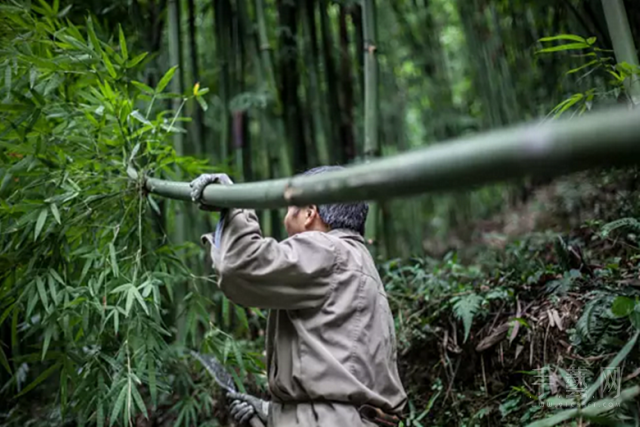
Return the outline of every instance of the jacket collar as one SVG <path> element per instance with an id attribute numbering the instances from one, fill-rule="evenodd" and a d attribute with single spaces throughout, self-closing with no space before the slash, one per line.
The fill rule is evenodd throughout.
<path id="1" fill-rule="evenodd" d="M 334 229 L 329 231 L 328 233 L 342 239 L 348 239 L 357 241 L 364 244 L 364 239 L 362 235 L 354 231 L 349 229 L 340 228 L 338 229 Z"/>

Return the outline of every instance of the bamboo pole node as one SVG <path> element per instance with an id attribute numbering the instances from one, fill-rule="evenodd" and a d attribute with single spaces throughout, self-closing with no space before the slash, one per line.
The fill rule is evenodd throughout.
<path id="1" fill-rule="evenodd" d="M 370 42 L 366 42 L 365 45 L 365 51 L 370 54 L 372 54 L 376 52 L 377 50 L 377 46 L 374 44 Z"/>
<path id="2" fill-rule="evenodd" d="M 271 44 L 263 44 L 259 46 L 260 51 L 268 51 L 272 49 L 273 48 L 269 45 Z"/>
<path id="3" fill-rule="evenodd" d="M 302 194 L 302 190 L 291 185 L 291 183 L 286 183 L 283 195 L 285 200 L 290 203 L 294 198 Z"/>

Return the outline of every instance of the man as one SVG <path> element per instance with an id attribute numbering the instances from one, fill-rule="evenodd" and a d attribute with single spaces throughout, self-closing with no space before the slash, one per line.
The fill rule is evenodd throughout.
<path id="1" fill-rule="evenodd" d="M 397 372 L 394 324 L 383 285 L 363 239 L 368 206 L 362 203 L 319 206 L 289 207 L 284 222 L 289 237 L 281 242 L 262 236 L 257 217 L 253 211 L 240 209 L 223 210 L 215 234 L 204 235 L 202 241 L 211 245 L 210 254 L 219 279 L 219 287 L 229 299 L 240 305 L 269 309 L 266 340 L 268 379 L 271 402 L 265 402 L 255 397 L 242 394 L 232 394 L 231 414 L 241 425 L 256 415 L 269 426 L 361 427 L 378 425 L 393 426 L 399 422 L 396 416 L 403 409 L 407 398 Z M 228 176 L 221 174 L 205 174 L 192 182 L 192 199 L 200 204 L 204 188 L 211 183 L 232 184 Z M 337 167 L 320 167 L 304 173 L 313 174 L 341 168 Z"/>

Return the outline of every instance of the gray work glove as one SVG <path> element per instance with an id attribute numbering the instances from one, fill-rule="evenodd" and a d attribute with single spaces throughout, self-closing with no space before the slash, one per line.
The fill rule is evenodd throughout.
<path id="1" fill-rule="evenodd" d="M 266 426 L 268 417 L 270 403 L 268 402 L 253 396 L 241 393 L 228 393 L 226 397 L 232 399 L 230 414 L 235 421 L 240 425 L 247 423 L 255 414 Z"/>
<path id="2" fill-rule="evenodd" d="M 201 175 L 190 183 L 191 190 L 190 195 L 193 202 L 198 204 L 199 208 L 203 210 L 216 212 L 222 209 L 210 206 L 209 206 L 202 203 L 202 197 L 204 190 L 208 185 L 216 183 L 226 185 L 232 185 L 233 183 L 227 174 L 221 173 L 216 174 L 203 174 Z"/>

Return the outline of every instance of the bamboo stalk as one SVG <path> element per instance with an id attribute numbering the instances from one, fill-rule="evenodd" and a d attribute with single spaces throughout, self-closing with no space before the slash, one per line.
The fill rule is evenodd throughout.
<path id="1" fill-rule="evenodd" d="M 345 5 L 340 5 L 339 18 L 340 63 L 341 65 L 341 83 L 342 107 L 341 122 L 340 126 L 341 130 L 341 140 L 344 145 L 340 148 L 343 152 L 342 157 L 346 162 L 350 162 L 354 160 L 356 156 L 355 145 L 355 140 L 353 128 L 353 97 L 354 99 L 353 90 L 354 83 L 351 70 L 351 60 L 349 52 L 349 39 L 347 19 L 347 9 Z"/>
<path id="2" fill-rule="evenodd" d="M 330 152 L 328 140 L 330 136 L 330 126 L 327 122 L 327 111 L 326 104 L 321 101 L 321 93 L 319 81 L 319 73 L 318 58 L 320 57 L 315 20 L 315 8 L 316 2 L 312 0 L 301 2 L 302 12 L 302 23 L 304 34 L 307 44 L 305 51 L 305 61 L 307 65 L 309 75 L 308 90 L 308 102 L 311 110 L 312 122 L 315 133 L 316 151 L 318 154 L 318 160 L 320 164 L 326 164 L 330 163 Z"/>
<path id="3" fill-rule="evenodd" d="M 319 204 L 373 200 L 384 200 L 430 192 L 440 192 L 477 187 L 482 185 L 529 176 L 550 178 L 577 171 L 601 167 L 640 164 L 640 112 L 615 109 L 610 111 L 591 114 L 569 120 L 564 119 L 538 124 L 529 124 L 495 131 L 431 146 L 363 164 L 348 167 L 343 170 L 310 176 L 303 176 L 230 186 L 209 186 L 204 193 L 204 202 L 214 206 L 258 209 L 284 207 L 290 205 Z M 151 178 L 146 181 L 148 191 L 166 197 L 189 201 L 189 183 L 170 182 Z"/>
<path id="4" fill-rule="evenodd" d="M 214 16 L 214 23 L 216 43 L 217 57 L 220 63 L 219 92 L 223 107 L 222 125 L 219 150 L 221 163 L 225 163 L 228 161 L 231 136 L 231 116 L 229 110 L 230 90 L 229 59 L 230 33 L 228 26 L 229 18 L 227 14 L 228 6 L 228 0 L 213 0 Z"/>
<path id="5" fill-rule="evenodd" d="M 181 43 L 180 14 L 180 5 L 179 0 L 169 0 L 167 5 L 168 21 L 169 57 L 172 66 L 178 66 L 175 74 L 171 82 L 171 91 L 182 95 L 184 79 Z M 176 328 L 177 328 L 176 341 L 181 344 L 184 344 L 187 332 L 186 327 L 186 318 L 184 314 L 184 296 L 186 293 L 186 283 L 180 283 L 175 288 L 175 292 L 177 304 L 176 311 L 174 312 Z M 179 244 L 190 238 L 187 234 L 188 210 L 190 206 L 178 206 L 176 210 L 170 208 L 169 212 L 173 212 L 175 216 L 175 228 L 172 236 L 175 242 Z M 178 156 L 184 155 L 184 149 L 183 134 L 179 132 L 175 132 L 173 139 L 174 148 Z M 181 116 L 180 109 L 182 100 L 175 97 L 172 101 L 172 107 L 174 114 Z"/>
<path id="6" fill-rule="evenodd" d="M 376 52 L 376 44 L 375 5 L 374 0 L 364 0 L 362 4 L 363 10 L 364 64 L 364 91 L 364 158 L 368 163 L 371 159 L 379 157 L 380 151 L 378 135 L 379 131 L 378 124 L 379 111 L 378 98 L 378 76 Z M 385 219 L 380 214 L 378 205 L 373 202 L 370 206 L 366 227 L 367 235 L 377 248 L 378 242 L 379 230 L 385 230 L 381 221 Z"/>
<path id="7" fill-rule="evenodd" d="M 635 46 L 623 0 L 602 0 L 604 12 L 615 53 L 617 62 L 620 63 L 625 62 L 632 66 L 639 67 L 639 61 Z M 640 79 L 636 76 L 629 76 L 625 82 L 625 86 L 632 102 L 636 104 L 640 103 Z"/>
<path id="8" fill-rule="evenodd" d="M 339 127 L 341 120 L 341 115 L 338 84 L 339 78 L 333 53 L 334 48 L 333 43 L 333 39 L 327 9 L 329 5 L 328 0 L 320 0 L 319 4 L 321 37 L 324 60 L 324 66 L 326 77 L 326 89 L 327 104 L 329 108 L 329 122 L 330 126 L 328 135 L 330 162 L 344 163 L 347 160 L 340 157 L 342 143 L 340 137 Z"/>
<path id="9" fill-rule="evenodd" d="M 292 164 L 292 170 L 296 173 L 302 172 L 307 169 L 308 162 L 307 147 L 305 143 L 304 123 L 301 104 L 298 95 L 299 81 L 297 37 L 298 36 L 297 25 L 299 7 L 294 3 L 278 2 L 279 25 L 286 31 L 281 31 L 279 36 L 280 42 L 279 60 L 280 96 L 284 117 L 285 133 L 291 155 Z"/>
<path id="10" fill-rule="evenodd" d="M 199 69 L 197 45 L 195 17 L 195 0 L 187 0 L 188 12 L 188 33 L 190 52 L 190 65 L 193 85 L 199 82 Z M 193 120 L 191 127 L 192 143 L 193 151 L 196 156 L 200 156 L 204 150 L 203 142 L 204 140 L 204 118 L 203 111 L 194 100 L 191 104 L 191 113 Z"/>

